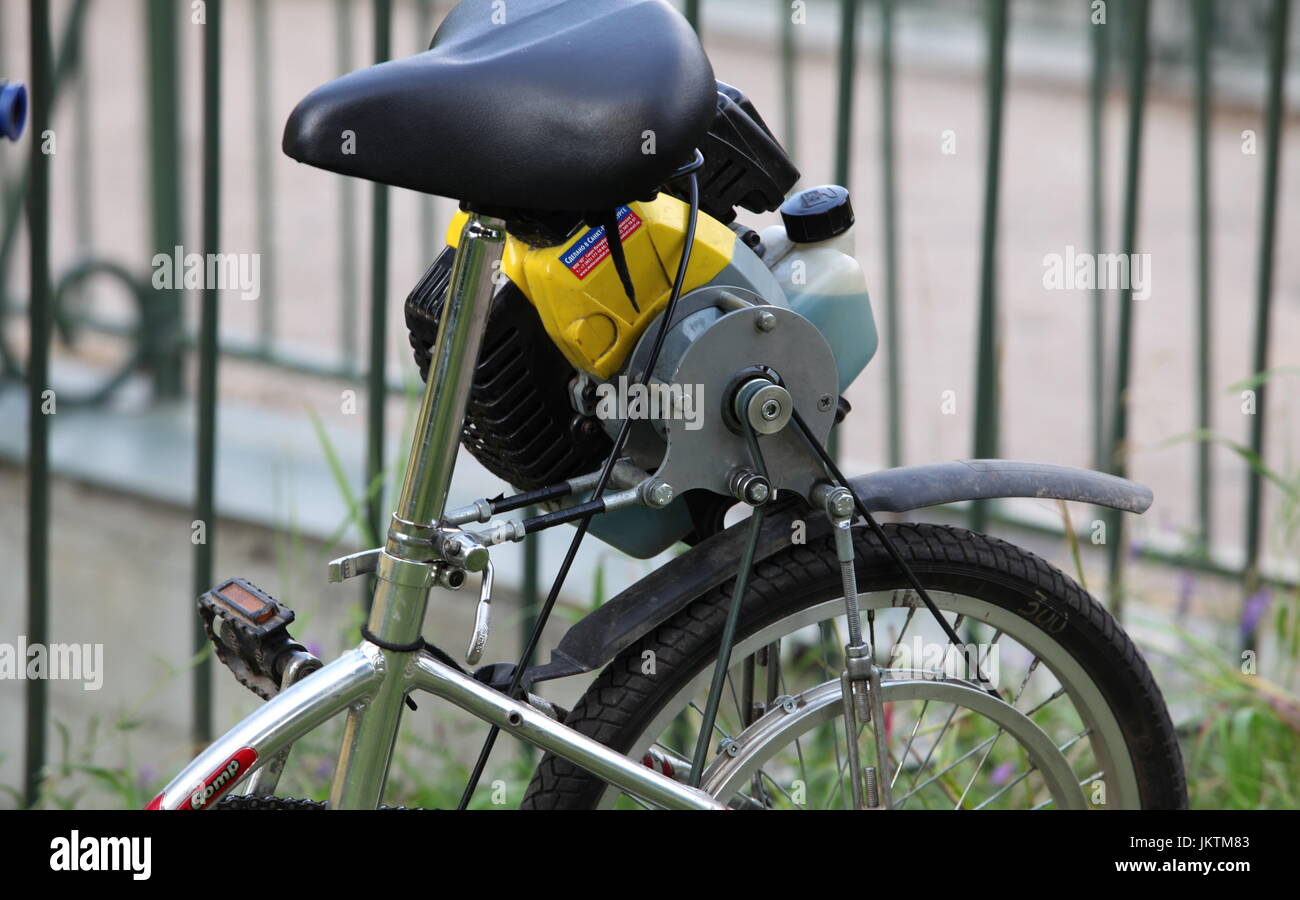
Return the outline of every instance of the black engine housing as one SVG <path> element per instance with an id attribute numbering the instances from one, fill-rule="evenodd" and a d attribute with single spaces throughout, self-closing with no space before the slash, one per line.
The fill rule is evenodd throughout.
<path id="1" fill-rule="evenodd" d="M 610 453 L 612 442 L 596 420 L 576 414 L 567 396 L 574 370 L 546 333 L 539 316 L 519 288 L 507 281 L 496 293 L 489 312 L 482 349 L 475 369 L 462 436 L 462 444 L 488 470 L 520 490 L 534 490 L 597 469 Z M 448 246 L 436 259 L 406 300 L 405 313 L 412 348 L 423 379 L 427 380 L 441 310 L 449 283 L 454 250 Z"/>

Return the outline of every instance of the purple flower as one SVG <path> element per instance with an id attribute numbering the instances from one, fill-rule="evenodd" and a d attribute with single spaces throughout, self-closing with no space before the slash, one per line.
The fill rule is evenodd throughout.
<path id="1" fill-rule="evenodd" d="M 322 655 L 322 649 L 319 643 L 314 641 L 307 641 L 306 644 L 308 652 L 319 659 Z"/>
<path id="2" fill-rule="evenodd" d="M 1183 569 L 1178 572 L 1176 583 L 1177 600 L 1176 611 L 1176 617 L 1179 622 L 1185 621 L 1189 612 L 1192 598 L 1195 592 L 1196 582 L 1195 577 L 1190 571 Z"/>
<path id="3" fill-rule="evenodd" d="M 1135 535 L 1128 540 L 1128 556 L 1130 560 L 1136 560 L 1140 558 L 1142 550 L 1142 543 Z"/>
<path id="4" fill-rule="evenodd" d="M 1243 611 L 1240 624 L 1243 638 L 1248 637 L 1254 634 L 1268 607 L 1271 597 L 1271 592 L 1267 589 L 1262 589 L 1247 597 L 1243 605 Z"/>
<path id="5" fill-rule="evenodd" d="M 156 777 L 156 771 L 151 765 L 144 765 L 138 770 L 137 777 L 137 782 L 141 787 L 146 788 L 152 785 Z"/>
<path id="6" fill-rule="evenodd" d="M 1012 775 L 1013 767 L 1011 762 L 1003 762 L 995 767 L 991 775 L 991 780 L 994 785 L 1000 786 L 1006 783 Z"/>

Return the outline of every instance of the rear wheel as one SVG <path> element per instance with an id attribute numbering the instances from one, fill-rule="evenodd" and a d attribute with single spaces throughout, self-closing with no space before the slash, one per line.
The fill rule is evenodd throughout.
<path id="1" fill-rule="evenodd" d="M 944 658 L 948 640 L 876 540 L 866 529 L 855 532 L 858 586 L 864 626 L 882 666 L 886 762 L 877 765 L 874 777 L 889 780 L 895 805 L 904 808 L 1178 808 L 1186 806 L 1185 779 L 1172 723 L 1148 667 L 1116 622 L 1076 583 L 1040 558 L 1000 540 L 951 527 L 891 523 L 885 530 L 966 647 Z M 833 544 L 828 540 L 789 549 L 758 564 L 746 593 L 728 682 L 701 786 L 720 799 L 741 808 L 839 808 L 851 798 L 839 680 L 844 642 L 843 595 Z M 732 588 L 729 581 L 700 598 L 619 655 L 601 674 L 566 718 L 567 725 L 685 781 Z M 563 759 L 545 756 L 522 802 L 525 808 L 587 808 L 637 805 L 634 800 Z M 859 742 L 869 763 L 875 726 L 866 724 Z M 993 683 L 999 699 L 991 698 L 973 678 L 975 668 Z"/>

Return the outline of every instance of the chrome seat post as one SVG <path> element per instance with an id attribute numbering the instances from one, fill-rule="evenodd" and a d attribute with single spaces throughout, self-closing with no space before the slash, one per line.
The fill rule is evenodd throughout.
<path id="1" fill-rule="evenodd" d="M 434 561 L 440 556 L 439 529 L 459 447 L 459 438 L 506 236 L 503 220 L 472 214 L 462 232 L 456 254 L 398 504 L 375 568 L 376 586 L 367 629 L 385 645 L 411 645 L 419 641 L 430 589 L 435 581 Z M 412 653 L 382 649 L 384 679 L 371 698 L 350 708 L 330 799 L 332 809 L 375 808 L 381 796 L 405 696 L 410 686 L 407 669 Z"/>

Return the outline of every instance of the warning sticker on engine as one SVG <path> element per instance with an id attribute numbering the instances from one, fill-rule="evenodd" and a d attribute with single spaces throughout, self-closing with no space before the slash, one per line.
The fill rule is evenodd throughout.
<path id="1" fill-rule="evenodd" d="M 576 277 L 582 280 L 600 263 L 610 255 L 605 226 L 587 230 L 561 257 L 562 263 L 573 272 Z M 624 241 L 641 227 L 643 221 L 626 205 L 616 211 L 620 240 Z"/>

